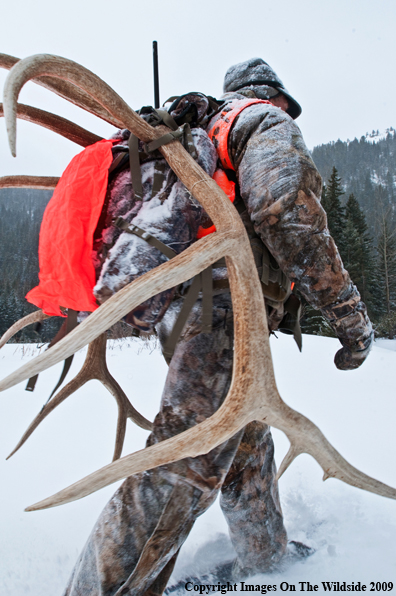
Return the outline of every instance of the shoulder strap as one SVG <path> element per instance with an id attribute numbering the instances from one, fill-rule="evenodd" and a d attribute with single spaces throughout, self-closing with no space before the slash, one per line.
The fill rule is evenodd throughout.
<path id="1" fill-rule="evenodd" d="M 258 99 L 245 99 L 241 100 L 237 99 L 226 104 L 222 109 L 211 121 L 207 130 L 209 136 L 216 149 L 222 165 L 227 170 L 233 170 L 235 169 L 229 157 L 228 150 L 228 139 L 231 128 L 235 120 L 243 110 L 252 105 L 260 103 L 272 105 L 270 101 Z"/>

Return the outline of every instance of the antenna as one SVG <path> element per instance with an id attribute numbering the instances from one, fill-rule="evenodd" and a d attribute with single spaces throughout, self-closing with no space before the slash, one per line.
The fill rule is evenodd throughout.
<path id="1" fill-rule="evenodd" d="M 157 110 L 160 106 L 159 82 L 158 57 L 158 46 L 157 41 L 153 41 L 153 64 L 154 86 L 154 106 Z"/>

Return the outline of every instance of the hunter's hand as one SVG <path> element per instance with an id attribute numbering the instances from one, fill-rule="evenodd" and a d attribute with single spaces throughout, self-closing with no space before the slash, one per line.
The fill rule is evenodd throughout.
<path id="1" fill-rule="evenodd" d="M 329 321 L 331 325 L 338 337 L 343 347 L 336 353 L 334 361 L 337 368 L 341 370 L 352 370 L 358 368 L 364 361 L 367 357 L 371 349 L 374 337 L 372 326 L 367 314 L 367 310 L 365 304 L 360 300 L 360 296 L 355 287 L 352 295 L 349 299 L 343 302 L 327 306 L 322 311 L 324 315 Z"/>
<path id="2" fill-rule="evenodd" d="M 341 370 L 352 370 L 361 366 L 361 365 L 367 357 L 371 349 L 374 337 L 374 333 L 373 331 L 367 339 L 360 341 L 357 345 L 345 346 L 336 353 L 334 360 L 336 367 Z"/>

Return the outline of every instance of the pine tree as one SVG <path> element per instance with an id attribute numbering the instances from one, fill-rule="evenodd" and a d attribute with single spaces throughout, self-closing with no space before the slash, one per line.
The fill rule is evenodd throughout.
<path id="1" fill-rule="evenodd" d="M 378 254 L 378 262 L 377 266 L 378 276 L 378 283 L 381 294 L 382 301 L 382 309 L 385 315 L 390 315 L 392 311 L 396 310 L 396 229 L 391 221 L 389 209 L 381 212 L 380 231 L 377 250 Z"/>
<path id="2" fill-rule="evenodd" d="M 345 227 L 345 235 L 344 264 L 361 295 L 362 299 L 367 305 L 371 315 L 379 314 L 379 299 L 377 290 L 375 277 L 376 269 L 373 244 L 372 240 L 368 232 L 368 228 L 365 216 L 355 196 L 351 194 L 348 199 L 345 209 L 346 220 Z"/>
<path id="3" fill-rule="evenodd" d="M 329 230 L 335 242 L 342 257 L 344 256 L 345 248 L 345 211 L 341 203 L 340 197 L 344 194 L 341 183 L 341 178 L 339 177 L 337 169 L 333 167 L 331 176 L 324 188 L 322 199 L 322 205 L 327 214 L 328 224 Z"/>

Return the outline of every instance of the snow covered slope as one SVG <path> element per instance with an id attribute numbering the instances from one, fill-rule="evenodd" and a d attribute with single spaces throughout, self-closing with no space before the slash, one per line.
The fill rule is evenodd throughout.
<path id="1" fill-rule="evenodd" d="M 96 382 L 91 382 L 69 399 L 45 420 L 19 452 L 6 462 L 5 458 L 48 397 L 60 374 L 61 365 L 41 374 L 35 393 L 25 393 L 23 384 L 2 394 L 0 400 L 0 466 L 1 498 L 0 521 L 0 596 L 59 596 L 75 561 L 101 509 L 114 491 L 113 485 L 76 503 L 40 512 L 24 513 L 23 508 L 51 494 L 111 461 L 116 421 L 115 400 Z M 335 340 L 304 335 L 304 351 L 300 355 L 292 340 L 284 335 L 271 340 L 279 389 L 284 401 L 313 420 L 337 449 L 355 466 L 386 483 L 396 486 L 396 439 L 395 435 L 396 413 L 394 382 L 396 365 L 396 353 L 387 346 L 376 345 L 362 369 L 351 372 L 338 372 L 333 365 L 333 357 L 340 344 Z M 321 469 L 309 456 L 303 455 L 296 460 L 280 481 L 281 499 L 290 539 L 303 541 L 316 549 L 316 553 L 304 561 L 290 564 L 275 574 L 258 576 L 253 583 L 279 585 L 282 580 L 294 585 L 303 580 L 319 584 L 324 581 L 394 582 L 396 587 L 396 503 L 353 488 L 333 479 L 323 483 Z M 141 350 L 139 341 L 107 351 L 109 367 L 139 411 L 151 420 L 156 413 L 167 368 L 159 351 Z M 224 534 L 228 531 L 217 502 L 196 524 L 182 551 L 174 573 L 175 580 L 187 573 L 203 573 L 229 550 Z M 4 376 L 32 356 L 32 346 L 7 345 L 0 351 L 0 376 Z M 143 447 L 147 433 L 129 423 L 124 454 Z M 278 465 L 289 446 L 286 438 L 274 430 Z M 77 371 L 85 355 L 84 350 L 76 355 L 72 370 Z"/>

